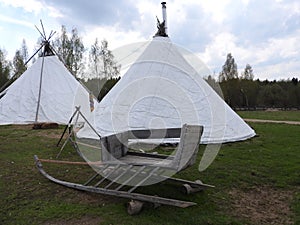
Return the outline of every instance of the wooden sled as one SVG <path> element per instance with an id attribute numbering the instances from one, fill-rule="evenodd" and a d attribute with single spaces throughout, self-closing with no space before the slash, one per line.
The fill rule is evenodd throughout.
<path id="1" fill-rule="evenodd" d="M 161 205 L 169 205 L 184 208 L 195 205 L 195 202 L 185 201 L 157 196 L 144 194 L 136 192 L 137 188 L 144 185 L 153 184 L 166 180 L 174 182 L 181 185 L 187 194 L 200 191 L 215 186 L 204 184 L 200 181 L 191 181 L 175 178 L 171 176 L 195 163 L 203 128 L 202 126 L 189 125 L 185 125 L 181 128 L 164 129 L 138 130 L 125 132 L 101 138 L 101 163 L 91 163 L 91 165 L 97 172 L 88 179 L 85 183 L 81 184 L 73 183 L 56 179 L 45 172 L 39 159 L 35 155 L 35 160 L 37 168 L 45 177 L 54 182 L 75 189 L 130 199 L 131 200 L 128 204 L 127 210 L 130 215 L 136 214 L 140 212 L 144 202 L 153 203 L 154 206 Z M 166 155 L 154 153 L 135 152 L 128 149 L 128 139 L 143 139 L 151 137 L 151 139 L 164 138 L 176 138 L 181 137 L 175 154 L 171 155 Z"/>

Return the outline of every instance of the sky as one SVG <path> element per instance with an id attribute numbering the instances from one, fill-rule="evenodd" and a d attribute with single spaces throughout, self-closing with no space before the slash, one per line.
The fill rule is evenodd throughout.
<path id="1" fill-rule="evenodd" d="M 268 80 L 290 79 L 294 77 L 300 78 L 300 0 L 294 0 L 170 0 L 167 3 L 167 18 L 168 34 L 172 42 L 196 54 L 208 67 L 216 78 L 222 69 L 228 53 L 232 54 L 240 72 L 244 70 L 246 64 L 250 64 L 253 68 L 255 79 Z M 6 50 L 8 59 L 12 59 L 16 50 L 21 48 L 22 40 L 25 39 L 30 56 L 38 45 L 37 41 L 40 36 L 34 25 L 41 27 L 40 20 L 42 20 L 48 36 L 52 30 L 60 33 L 61 25 L 65 25 L 70 32 L 72 28 L 77 28 L 86 48 L 90 48 L 97 37 L 100 41 L 105 38 L 112 50 L 126 44 L 151 40 L 156 31 L 156 16 L 161 20 L 161 1 L 155 0 L 103 0 L 99 1 L 73 0 L 0 0 L 0 48 Z"/>

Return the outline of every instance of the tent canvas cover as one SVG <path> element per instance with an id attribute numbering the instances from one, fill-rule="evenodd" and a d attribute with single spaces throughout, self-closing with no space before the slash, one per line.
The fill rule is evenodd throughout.
<path id="1" fill-rule="evenodd" d="M 156 36 L 146 47 L 139 57 L 130 67 L 121 79 L 103 99 L 97 106 L 93 114 L 94 127 L 97 132 L 102 136 L 113 134 L 129 130 L 156 128 L 169 128 L 182 127 L 183 123 L 204 125 L 204 132 L 201 139 L 201 143 L 220 143 L 244 140 L 253 137 L 255 134 L 254 130 L 239 117 L 226 103 L 208 84 L 197 71 L 183 56 L 176 45 L 173 44 L 168 37 L 162 37 Z M 92 137 L 92 133 L 90 129 L 85 128 L 78 133 L 78 137 Z"/>
<path id="2" fill-rule="evenodd" d="M 50 122 L 61 124 L 68 124 L 70 118 L 75 110 L 75 106 L 80 106 L 83 113 L 88 114 L 89 112 L 89 93 L 73 75 L 66 68 L 56 55 L 39 57 L 35 63 L 30 67 L 16 80 L 5 90 L 1 93 L 5 94 L 0 100 L 0 125 L 11 124 L 31 124 L 37 122 L 43 123 Z M 38 101 L 39 97 L 40 92 L 40 101 Z M 38 110 L 38 115 L 35 114 Z"/>

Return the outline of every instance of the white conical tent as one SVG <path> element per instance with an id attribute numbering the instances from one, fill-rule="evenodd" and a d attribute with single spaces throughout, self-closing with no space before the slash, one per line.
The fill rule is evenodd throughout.
<path id="1" fill-rule="evenodd" d="M 36 122 L 52 122 L 60 124 L 68 124 L 70 118 L 75 110 L 75 106 L 80 106 L 83 113 L 88 114 L 90 109 L 89 104 L 89 93 L 75 78 L 67 69 L 57 56 L 53 55 L 47 56 L 39 57 L 35 63 L 29 68 L 13 83 L 4 91 L 5 95 L 0 100 L 0 125 L 11 124 L 31 124 Z M 37 120 L 36 119 L 36 112 L 38 111 Z M 37 110 L 38 101 L 39 103 L 39 109 Z M 38 100 L 40 92 L 40 101 Z"/>
<path id="2" fill-rule="evenodd" d="M 146 48 L 139 58 L 135 61 L 121 79 L 103 99 L 97 106 L 94 113 L 94 126 L 96 131 L 102 136 L 135 129 L 162 128 L 167 128 L 180 127 L 184 124 L 199 124 L 204 126 L 204 132 L 201 139 L 201 143 L 221 143 L 242 140 L 252 137 L 256 134 L 225 102 L 207 83 L 185 59 L 176 46 L 172 43 L 168 37 L 155 37 Z M 84 130 L 79 134 L 85 136 Z"/>

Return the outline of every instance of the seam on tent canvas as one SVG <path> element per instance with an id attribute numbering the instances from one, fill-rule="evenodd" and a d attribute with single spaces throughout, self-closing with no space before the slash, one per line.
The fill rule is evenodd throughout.
<path id="1" fill-rule="evenodd" d="M 150 115 L 150 110 L 152 107 L 154 102 L 154 98 L 155 98 L 159 90 L 156 85 L 155 91 L 154 89 L 154 94 L 151 99 L 148 109 L 146 114 L 148 118 Z M 170 54 L 172 45 L 173 44 L 169 43 L 167 50 L 166 58 L 168 58 Z M 164 71 L 165 71 L 166 67 L 166 63 L 162 63 L 162 69 L 160 75 L 159 73 L 159 78 L 161 78 Z M 149 66 L 149 70 L 147 71 L 147 75 L 148 73 L 151 69 L 153 65 L 156 62 L 152 62 L 150 68 Z M 144 124 L 145 122 L 147 120 L 144 120 Z M 146 124 L 143 125 L 146 127 Z"/>

